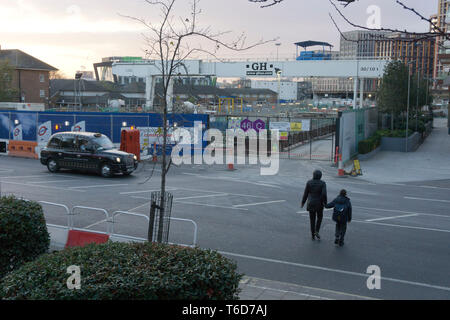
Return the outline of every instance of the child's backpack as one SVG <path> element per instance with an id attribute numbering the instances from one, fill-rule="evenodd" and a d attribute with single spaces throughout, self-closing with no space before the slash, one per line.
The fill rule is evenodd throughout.
<path id="1" fill-rule="evenodd" d="M 333 217 L 332 216 L 333 221 L 338 222 L 345 222 L 347 219 L 347 215 L 348 207 L 346 203 L 336 203 L 334 208 Z"/>

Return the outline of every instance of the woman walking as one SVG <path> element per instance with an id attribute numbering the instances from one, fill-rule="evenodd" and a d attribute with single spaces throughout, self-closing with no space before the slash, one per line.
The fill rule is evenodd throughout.
<path id="1" fill-rule="evenodd" d="M 320 236 L 319 233 L 321 224 L 323 217 L 323 211 L 324 207 L 327 203 L 327 198 L 326 183 L 321 180 L 322 174 L 321 170 L 316 170 L 313 174 L 313 179 L 308 181 L 305 188 L 301 205 L 302 209 L 307 200 L 308 201 L 307 208 L 309 212 L 310 218 L 310 223 L 312 238 L 313 241 L 316 238 L 320 240 Z"/>

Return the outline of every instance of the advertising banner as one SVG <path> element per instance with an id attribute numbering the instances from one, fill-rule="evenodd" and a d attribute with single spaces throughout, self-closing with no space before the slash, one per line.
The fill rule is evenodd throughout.
<path id="1" fill-rule="evenodd" d="M 86 122 L 84 121 L 83 121 L 76 123 L 73 127 L 72 125 L 71 131 L 76 132 L 85 132 L 86 130 Z"/>
<path id="2" fill-rule="evenodd" d="M 301 122 L 291 122 L 290 125 L 290 130 L 291 132 L 295 132 L 310 131 L 310 124 L 311 120 L 301 120 Z"/>
<path id="3" fill-rule="evenodd" d="M 281 131 L 286 132 L 290 131 L 291 127 L 290 123 L 288 122 L 270 122 L 270 130 L 277 130 Z"/>
<path id="4" fill-rule="evenodd" d="M 22 124 L 16 125 L 13 131 L 13 140 L 23 141 L 23 131 Z"/>
<path id="5" fill-rule="evenodd" d="M 50 121 L 49 121 L 42 123 L 38 128 L 37 137 L 38 135 L 38 144 L 47 144 L 52 134 L 52 122 Z"/>

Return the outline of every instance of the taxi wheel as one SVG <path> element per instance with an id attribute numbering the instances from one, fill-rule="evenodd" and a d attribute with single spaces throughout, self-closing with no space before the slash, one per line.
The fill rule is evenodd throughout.
<path id="1" fill-rule="evenodd" d="M 49 159 L 47 163 L 47 167 L 48 169 L 51 173 L 55 173 L 59 171 L 59 166 L 56 160 L 52 159 Z"/>
<path id="2" fill-rule="evenodd" d="M 110 165 L 108 164 L 103 164 L 100 169 L 100 173 L 103 177 L 108 178 L 112 176 L 112 170 Z"/>

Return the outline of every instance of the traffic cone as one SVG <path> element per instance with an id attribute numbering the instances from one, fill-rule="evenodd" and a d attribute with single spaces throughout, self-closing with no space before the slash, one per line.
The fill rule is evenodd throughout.
<path id="1" fill-rule="evenodd" d="M 343 165 L 342 158 L 342 154 L 340 154 L 339 157 L 338 174 L 339 177 L 341 177 L 345 176 L 345 171 Z"/>

